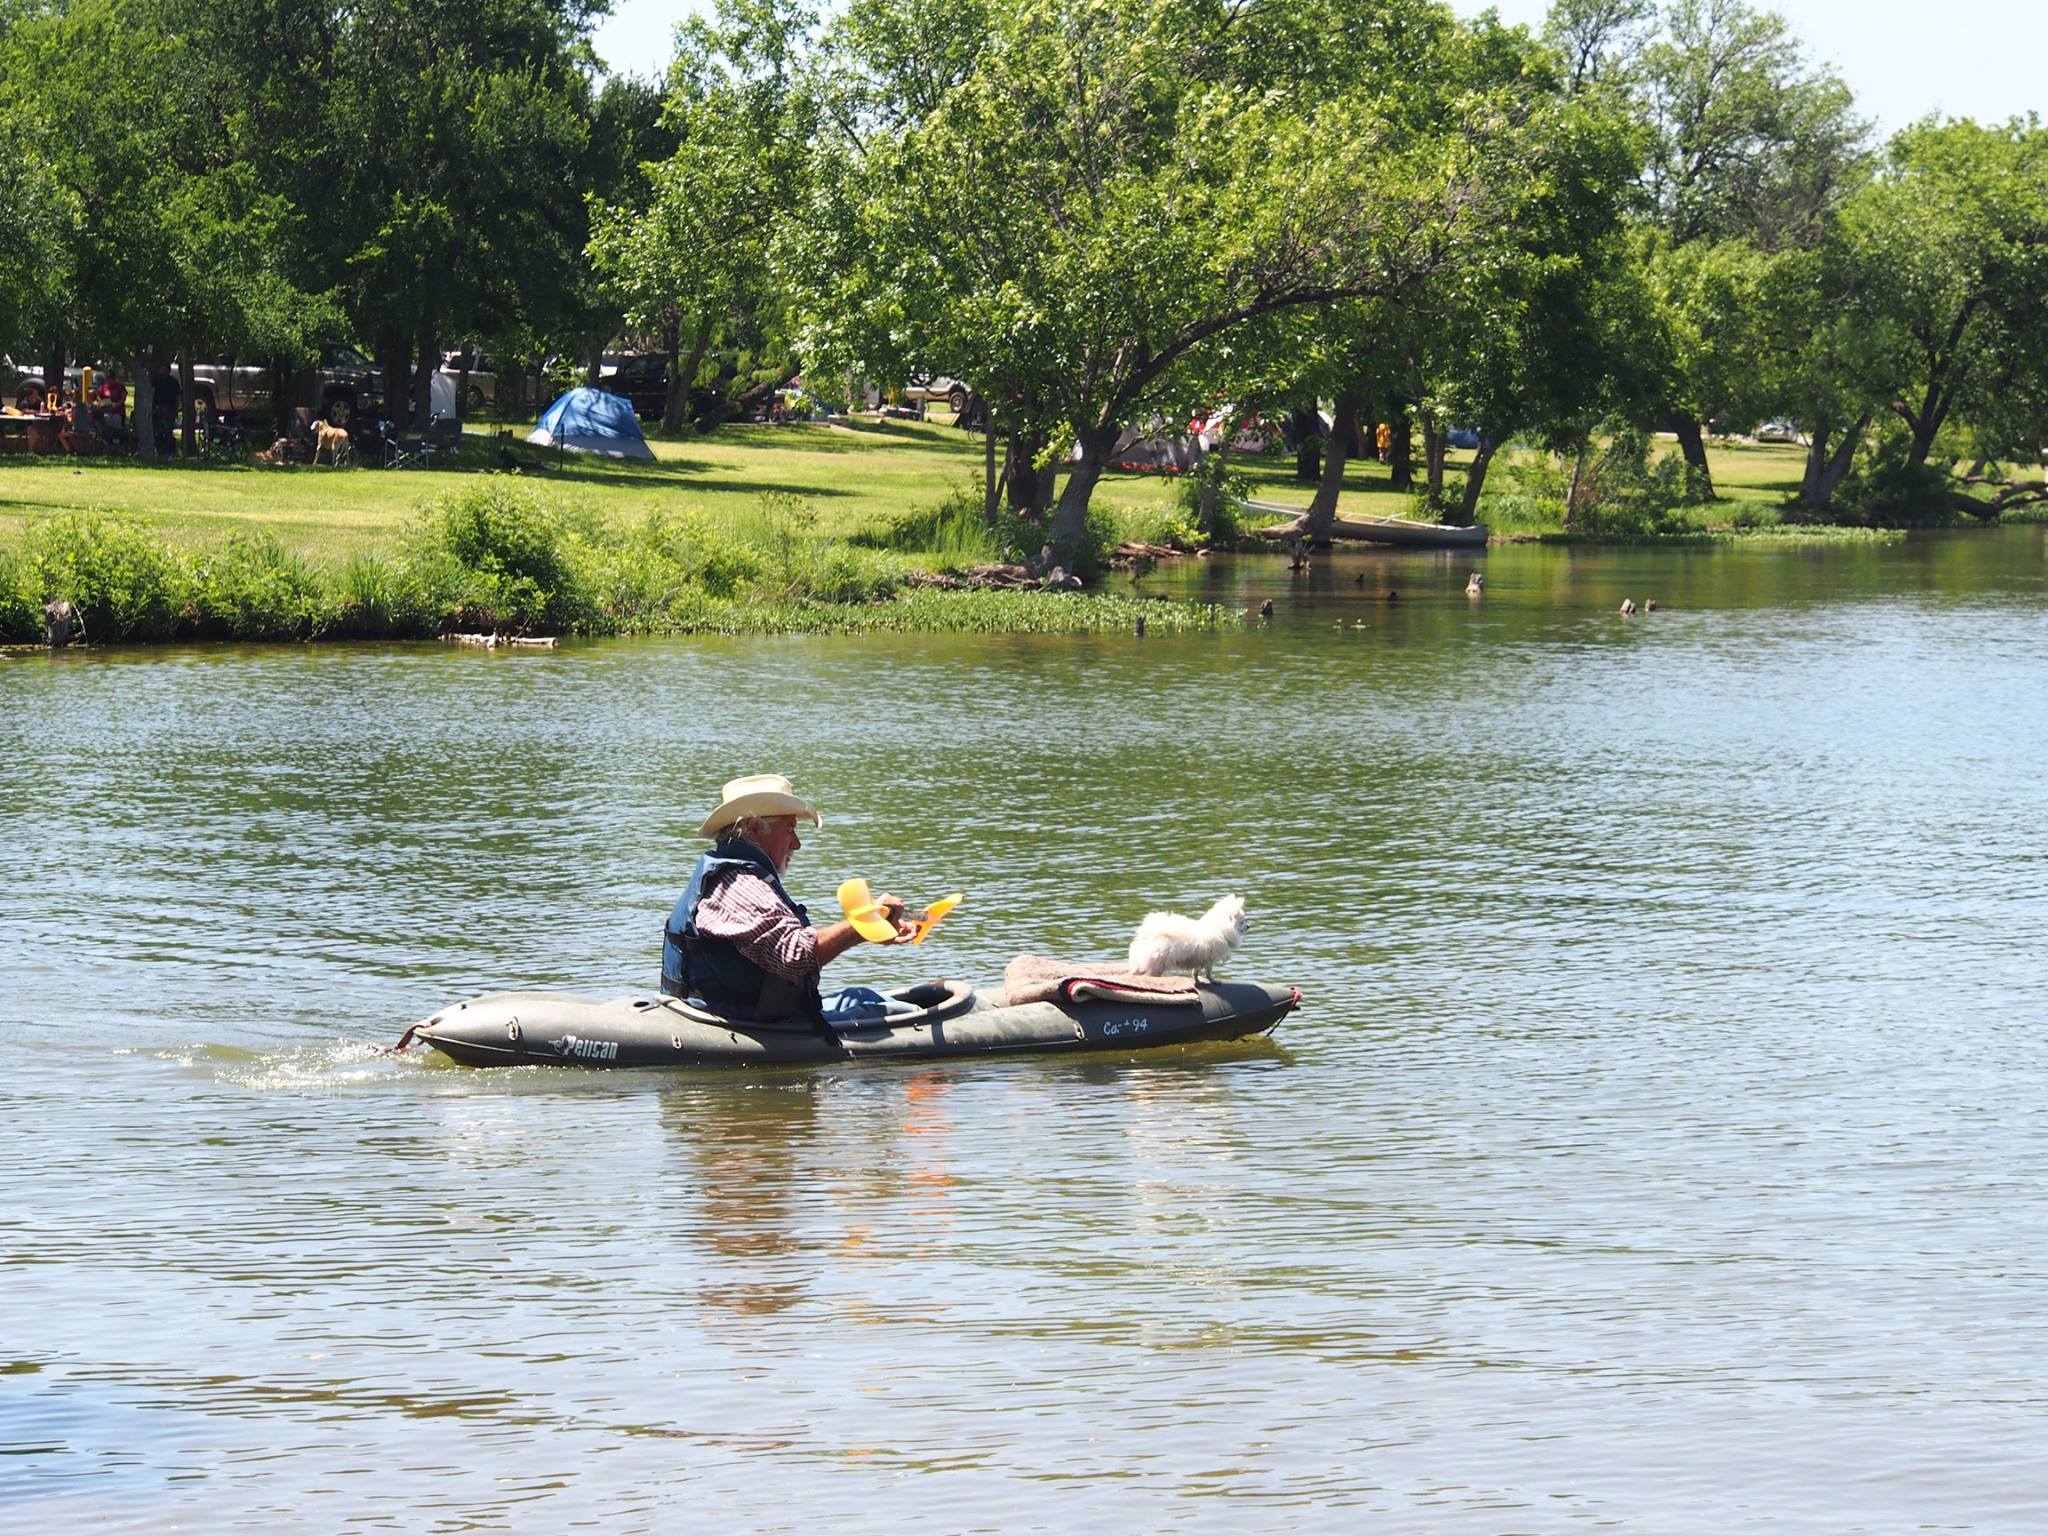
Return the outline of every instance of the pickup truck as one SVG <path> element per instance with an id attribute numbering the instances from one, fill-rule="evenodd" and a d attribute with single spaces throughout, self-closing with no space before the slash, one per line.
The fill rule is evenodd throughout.
<path id="1" fill-rule="evenodd" d="M 912 375 L 908 384 L 899 392 L 903 399 L 909 402 L 925 404 L 942 400 L 956 413 L 963 410 L 971 390 L 967 384 L 950 376 L 920 373 Z"/>
<path id="2" fill-rule="evenodd" d="M 333 343 L 322 348 L 320 360 L 313 372 L 309 399 L 302 383 L 301 401 L 316 406 L 322 418 L 336 425 L 349 426 L 360 408 L 373 406 L 381 400 L 381 380 L 373 363 L 353 347 Z M 229 411 L 254 413 L 272 409 L 273 391 L 269 367 L 236 362 L 231 357 L 193 364 L 193 393 L 195 406 L 202 413 Z"/>

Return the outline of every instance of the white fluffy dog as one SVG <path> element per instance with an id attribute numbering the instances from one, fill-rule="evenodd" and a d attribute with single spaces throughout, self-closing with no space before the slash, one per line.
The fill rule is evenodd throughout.
<path id="1" fill-rule="evenodd" d="M 1128 962 L 1131 972 L 1147 975 L 1189 974 L 1213 980 L 1215 967 L 1239 946 L 1247 926 L 1245 904 L 1241 897 L 1230 895 L 1218 900 L 1199 920 L 1169 912 L 1153 912 L 1144 919 L 1130 945 Z"/>

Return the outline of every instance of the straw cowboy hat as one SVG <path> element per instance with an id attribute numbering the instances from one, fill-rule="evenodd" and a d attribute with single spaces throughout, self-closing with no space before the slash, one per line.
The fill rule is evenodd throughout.
<path id="1" fill-rule="evenodd" d="M 721 831 L 746 817 L 789 815 L 810 820 L 822 828 L 822 818 L 811 805 L 795 794 L 789 780 L 781 775 L 763 774 L 738 778 L 725 783 L 722 802 L 705 820 L 699 829 L 698 836 L 716 838 Z"/>

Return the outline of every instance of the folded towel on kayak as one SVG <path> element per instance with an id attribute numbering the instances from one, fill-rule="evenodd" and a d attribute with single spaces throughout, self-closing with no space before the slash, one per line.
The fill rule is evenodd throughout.
<path id="1" fill-rule="evenodd" d="M 1056 960 L 1033 955 L 1019 955 L 1005 967 L 1004 984 L 1008 1002 L 1014 1005 L 1040 1001 L 1070 1002 L 1091 1001 L 1199 1006 L 1200 997 L 1190 976 L 1144 976 L 1114 962 L 1088 963 Z"/>

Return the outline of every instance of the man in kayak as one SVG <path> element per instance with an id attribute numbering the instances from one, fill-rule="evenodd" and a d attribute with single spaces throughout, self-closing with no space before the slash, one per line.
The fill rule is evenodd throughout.
<path id="1" fill-rule="evenodd" d="M 849 920 L 811 927 L 806 909 L 791 898 L 779 879 L 801 844 L 796 828 L 801 819 L 823 826 L 817 810 L 795 794 L 788 778 L 773 774 L 744 777 L 726 783 L 721 803 L 699 827 L 699 835 L 714 839 L 714 847 L 701 856 L 666 925 L 662 970 L 662 992 L 689 1000 L 729 1019 L 756 1021 L 804 1019 L 852 1023 L 891 1012 L 890 1002 L 871 988 L 850 988 L 826 1002 L 818 987 L 821 968 L 863 940 Z M 896 943 L 905 943 L 915 934 L 899 898 L 884 894 L 878 903 L 883 917 L 897 929 Z"/>

